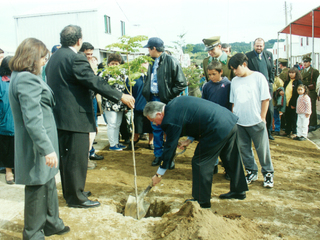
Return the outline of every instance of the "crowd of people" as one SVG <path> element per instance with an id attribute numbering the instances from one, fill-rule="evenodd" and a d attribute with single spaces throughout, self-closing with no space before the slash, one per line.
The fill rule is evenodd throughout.
<path id="1" fill-rule="evenodd" d="M 275 140 L 271 134 L 285 136 L 302 141 L 307 139 L 308 131 L 317 129 L 316 101 L 319 96 L 318 71 L 311 67 L 311 57 L 304 57 L 304 70 L 294 67 L 287 69 L 287 59 L 279 59 L 281 72 L 277 77 L 272 54 L 264 49 L 264 40 L 258 37 L 254 42 L 254 51 L 231 55 L 231 45 L 220 43 L 220 36 L 202 39 L 209 56 L 203 60 L 203 77 L 199 76 L 204 84 L 201 89 L 202 97 L 181 96 L 187 87 L 186 78 L 177 59 L 165 52 L 164 43 L 159 37 L 150 38 L 145 46 L 154 62 L 141 64 L 147 71 L 136 82 L 130 94 L 127 90 L 129 84 L 126 76 L 101 75 L 105 67 L 93 54 L 95 46 L 82 40 L 82 32 L 80 26 L 68 25 L 60 33 L 60 45 L 53 46 L 50 59 L 48 49 L 40 40 L 33 38 L 25 39 L 18 47 L 14 56 L 5 56 L 0 48 L 0 109 L 1 113 L 0 136 L 1 166 L 6 168 L 5 179 L 8 184 L 25 184 L 25 205 L 23 239 L 42 239 L 46 236 L 65 234 L 71 230 L 59 217 L 59 208 L 55 177 L 60 169 L 63 196 L 68 206 L 75 208 L 90 208 L 100 206 L 100 202 L 90 200 L 91 191 L 84 191 L 88 169 L 94 169 L 98 164 L 92 160 L 103 160 L 104 156 L 98 155 L 93 146 L 98 127 L 96 117 L 102 114 L 107 125 L 107 133 L 111 151 L 131 150 L 144 134 L 149 134 L 148 146 L 155 154 L 151 166 L 159 166 L 152 180 L 154 185 L 158 184 L 167 170 L 175 168 L 174 158 L 177 148 L 185 149 L 194 141 L 198 142 L 192 161 L 192 198 L 185 201 L 197 201 L 202 208 L 210 208 L 213 174 L 218 172 L 219 157 L 225 170 L 225 177 L 230 180 L 230 192 L 220 195 L 220 199 L 245 199 L 248 186 L 258 179 L 258 166 L 253 154 L 252 141 L 257 153 L 263 177 L 263 187 L 271 189 L 274 185 L 274 172 L 268 140 Z M 121 65 L 125 62 L 119 53 L 110 53 L 106 63 L 108 67 Z M 134 132 L 130 125 L 130 109 L 134 109 Z M 133 135 L 134 143 L 126 146 Z M 125 143 L 119 142 L 121 135 Z M 180 136 L 188 136 L 182 141 Z"/>

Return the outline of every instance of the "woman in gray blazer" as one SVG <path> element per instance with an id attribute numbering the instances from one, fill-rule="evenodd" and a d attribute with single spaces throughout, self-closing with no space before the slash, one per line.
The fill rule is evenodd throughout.
<path id="1" fill-rule="evenodd" d="M 59 209 L 55 178 L 55 176 L 58 172 L 58 167 L 59 163 L 57 155 L 59 155 L 58 144 L 57 131 L 52 109 L 55 104 L 53 93 L 49 86 L 40 78 L 41 68 L 45 63 L 46 56 L 49 52 L 44 44 L 39 40 L 32 38 L 27 38 L 18 47 L 14 56 L 9 62 L 9 66 L 12 71 L 11 80 L 9 88 L 9 98 L 14 120 L 15 138 L 15 176 L 16 184 L 21 184 L 25 185 L 25 207 L 23 239 L 42 239 L 46 236 L 57 234 L 61 235 L 70 231 L 69 227 L 64 225 L 63 221 L 59 217 Z"/>

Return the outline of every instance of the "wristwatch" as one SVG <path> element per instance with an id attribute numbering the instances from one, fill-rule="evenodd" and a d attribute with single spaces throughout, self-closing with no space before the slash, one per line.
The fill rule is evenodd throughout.
<path id="1" fill-rule="evenodd" d="M 162 177 L 163 176 L 157 173 L 155 175 L 159 178 L 160 178 Z"/>

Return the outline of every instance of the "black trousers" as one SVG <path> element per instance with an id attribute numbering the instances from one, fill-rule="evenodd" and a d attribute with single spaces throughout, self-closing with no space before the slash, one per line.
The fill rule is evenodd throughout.
<path id="1" fill-rule="evenodd" d="M 285 112 L 286 123 L 285 132 L 288 134 L 290 134 L 292 130 L 292 134 L 296 134 L 297 132 L 296 124 L 297 122 L 297 118 L 296 109 L 293 109 L 289 106 L 287 106 Z"/>
<path id="2" fill-rule="evenodd" d="M 45 239 L 45 235 L 49 235 L 54 234 L 64 229 L 64 225 L 63 221 L 59 217 L 59 208 L 57 192 L 55 178 L 53 178 L 43 185 L 31 185 L 25 186 L 25 201 L 24 218 L 24 222 L 23 239 L 26 240 L 33 239 L 37 240 L 41 239 Z"/>
<path id="3" fill-rule="evenodd" d="M 317 93 L 314 89 L 313 91 L 309 91 L 309 94 L 308 94 L 311 99 L 311 101 L 312 113 L 311 113 L 309 125 L 314 127 L 317 126 L 317 112 L 316 107 L 317 97 Z"/>
<path id="4" fill-rule="evenodd" d="M 14 168 L 14 136 L 12 136 L 0 135 L 0 167 L 13 168 Z"/>
<path id="5" fill-rule="evenodd" d="M 273 88 L 272 83 L 269 83 L 269 91 L 271 96 L 271 100 L 269 102 L 269 106 L 267 111 L 266 120 L 266 125 L 268 133 L 268 135 L 271 135 L 271 127 L 273 120 L 274 110 L 272 97 L 273 95 Z"/>
<path id="6" fill-rule="evenodd" d="M 60 158 L 60 171 L 63 194 L 67 204 L 79 204 L 88 200 L 88 199 L 83 193 L 85 185 L 87 172 L 88 160 L 89 138 L 89 133 L 83 133 L 60 130 L 58 129 L 59 144 Z"/>
<path id="7" fill-rule="evenodd" d="M 192 197 L 200 203 L 206 203 L 210 202 L 212 185 L 214 165 L 219 155 L 224 166 L 230 177 L 230 191 L 236 192 L 249 191 L 245 177 L 243 165 L 238 144 L 237 125 L 235 125 L 231 132 L 219 144 L 214 146 L 210 146 L 211 139 L 215 137 L 211 135 L 207 137 L 201 138 L 195 151 L 192 161 L 192 170 L 193 178 Z"/>
<path id="8" fill-rule="evenodd" d="M 127 114 L 124 113 L 123 116 L 119 131 L 120 131 L 121 136 L 123 140 L 127 140 L 129 139 L 130 141 L 131 135 L 130 130 L 131 126 L 130 126 L 131 124 L 127 123 L 131 121 L 131 120 L 127 118 Z"/>

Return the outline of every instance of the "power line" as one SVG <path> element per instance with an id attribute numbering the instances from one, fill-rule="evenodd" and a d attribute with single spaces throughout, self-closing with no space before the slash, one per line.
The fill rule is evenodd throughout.
<path id="1" fill-rule="evenodd" d="M 118 2 L 119 1 L 115 1 L 124 15 L 129 22 L 130 22 L 129 18 L 128 18 L 122 9 Z"/>

